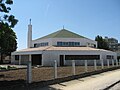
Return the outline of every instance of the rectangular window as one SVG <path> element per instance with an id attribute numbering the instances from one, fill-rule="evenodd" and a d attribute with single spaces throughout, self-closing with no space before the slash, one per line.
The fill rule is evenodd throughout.
<path id="1" fill-rule="evenodd" d="M 34 44 L 34 47 L 37 47 L 37 44 Z"/>
<path id="2" fill-rule="evenodd" d="M 66 42 L 62 42 L 62 46 L 66 46 Z"/>
<path id="3" fill-rule="evenodd" d="M 72 46 L 72 42 L 69 42 L 69 46 Z"/>
<path id="4" fill-rule="evenodd" d="M 73 47 L 76 46 L 80 46 L 80 42 L 57 42 L 57 46 L 69 46 Z"/>
<path id="5" fill-rule="evenodd" d="M 19 55 L 15 55 L 15 60 L 19 60 Z"/>
<path id="6" fill-rule="evenodd" d="M 57 46 L 62 46 L 62 42 L 57 42 Z"/>
<path id="7" fill-rule="evenodd" d="M 44 42 L 42 43 L 36 43 L 35 42 L 34 47 L 37 47 L 48 46 L 48 42 Z"/>
<path id="8" fill-rule="evenodd" d="M 75 42 L 75 46 L 80 46 L 80 42 Z"/>
<path id="9" fill-rule="evenodd" d="M 99 60 L 100 59 L 100 55 L 65 55 L 65 60 Z"/>
<path id="10" fill-rule="evenodd" d="M 111 55 L 107 55 L 107 59 L 111 59 Z"/>
<path id="11" fill-rule="evenodd" d="M 114 59 L 114 56 L 112 55 L 108 55 L 107 54 L 106 59 Z"/>

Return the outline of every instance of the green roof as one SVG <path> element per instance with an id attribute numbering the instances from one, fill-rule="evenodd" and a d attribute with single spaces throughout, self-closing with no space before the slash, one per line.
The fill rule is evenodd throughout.
<path id="1" fill-rule="evenodd" d="M 43 37 L 39 38 L 40 39 L 53 38 L 86 38 L 78 34 L 72 32 L 65 29 L 63 29 L 58 31 Z"/>

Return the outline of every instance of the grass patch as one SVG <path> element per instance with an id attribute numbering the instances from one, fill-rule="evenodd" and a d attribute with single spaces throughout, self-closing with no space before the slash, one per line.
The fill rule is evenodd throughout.
<path id="1" fill-rule="evenodd" d="M 16 67 L 12 66 L 7 65 L 9 66 L 6 67 L 0 66 L 0 70 L 9 70 L 16 69 Z"/>

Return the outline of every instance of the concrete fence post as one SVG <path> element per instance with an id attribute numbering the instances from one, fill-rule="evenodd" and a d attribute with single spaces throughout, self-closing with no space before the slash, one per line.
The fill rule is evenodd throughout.
<path id="1" fill-rule="evenodd" d="M 97 70 L 97 64 L 95 59 L 94 62 L 94 69 Z"/>
<path id="2" fill-rule="evenodd" d="M 87 68 L 88 64 L 87 66 L 87 60 L 85 60 L 85 72 L 89 71 L 88 70 L 88 66 Z"/>
<path id="3" fill-rule="evenodd" d="M 57 62 L 58 61 L 54 60 L 54 79 L 58 78 L 57 77 Z"/>
<path id="4" fill-rule="evenodd" d="M 118 60 L 116 58 L 116 66 L 118 66 Z"/>
<path id="5" fill-rule="evenodd" d="M 107 63 L 108 69 L 110 67 L 109 60 L 110 59 L 107 59 Z"/>
<path id="6" fill-rule="evenodd" d="M 31 55 L 29 55 L 29 58 L 27 68 L 27 83 L 32 83 L 32 72 L 31 59 Z"/>
<path id="7" fill-rule="evenodd" d="M 72 70 L 74 76 L 75 74 L 75 60 L 72 60 Z"/>
<path id="8" fill-rule="evenodd" d="M 104 63 L 102 58 L 101 60 L 101 66 L 103 70 L 104 68 Z"/>
<path id="9" fill-rule="evenodd" d="M 112 65 L 114 68 L 114 59 L 112 59 Z"/>

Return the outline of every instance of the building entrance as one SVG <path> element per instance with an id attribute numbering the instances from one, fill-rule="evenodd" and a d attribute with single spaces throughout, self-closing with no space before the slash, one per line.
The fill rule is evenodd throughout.
<path id="1" fill-rule="evenodd" d="M 42 65 L 42 54 L 33 54 L 32 57 L 32 65 Z"/>

